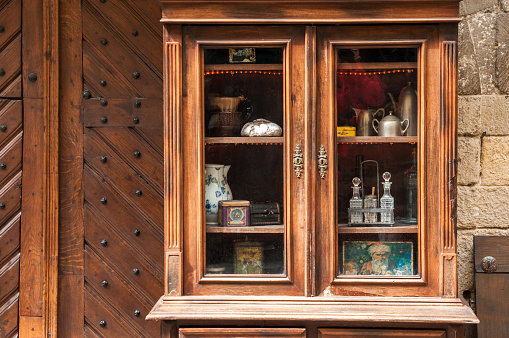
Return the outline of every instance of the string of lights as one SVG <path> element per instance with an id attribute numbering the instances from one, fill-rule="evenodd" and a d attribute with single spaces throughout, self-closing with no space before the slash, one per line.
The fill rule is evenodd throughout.
<path id="1" fill-rule="evenodd" d="M 412 73 L 416 70 L 412 69 L 393 69 L 395 70 L 372 71 L 368 72 L 362 71 L 338 71 L 338 75 L 345 75 L 364 76 L 379 75 L 399 73 Z M 239 74 L 252 74 L 275 75 L 282 75 L 282 71 L 267 71 L 245 70 L 246 71 L 241 70 L 237 71 L 237 70 L 233 71 L 227 70 L 212 70 L 210 71 L 206 71 L 204 75 L 223 75 L 228 74 L 232 75 Z"/>

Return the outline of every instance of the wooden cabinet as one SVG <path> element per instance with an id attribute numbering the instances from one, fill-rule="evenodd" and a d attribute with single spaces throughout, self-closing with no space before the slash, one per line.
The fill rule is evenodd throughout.
<path id="1" fill-rule="evenodd" d="M 475 314 L 457 298 L 455 224 L 457 35 L 458 1 L 424 3 L 415 1 L 361 1 L 274 2 L 252 1 L 228 2 L 162 1 L 165 27 L 165 235 L 166 269 L 165 292 L 147 319 L 165 320 L 173 335 L 208 337 L 220 332 L 242 338 L 242 329 L 230 331 L 218 327 L 243 326 L 264 337 L 264 331 L 293 327 L 307 328 L 298 335 L 333 337 L 347 331 L 352 335 L 375 335 L 460 336 L 462 323 L 476 323 Z M 375 331 L 359 331 L 358 327 L 377 327 Z"/>

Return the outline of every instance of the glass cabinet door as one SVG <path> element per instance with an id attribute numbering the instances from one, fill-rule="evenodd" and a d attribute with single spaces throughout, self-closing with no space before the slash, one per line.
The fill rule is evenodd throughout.
<path id="1" fill-rule="evenodd" d="M 432 247 L 428 230 L 432 220 L 426 218 L 425 209 L 432 204 L 435 197 L 430 195 L 427 201 L 423 198 L 431 183 L 429 173 L 433 165 L 425 163 L 425 156 L 436 146 L 427 139 L 439 136 L 437 131 L 426 126 L 434 113 L 439 111 L 436 101 L 426 99 L 433 94 L 430 85 L 431 74 L 439 69 L 430 46 L 435 39 L 433 27 L 428 30 L 405 27 L 395 28 L 351 27 L 329 28 L 319 29 L 318 49 L 319 91 L 320 122 L 318 162 L 322 153 L 328 153 L 328 171 L 318 181 L 320 196 L 321 214 L 330 216 L 318 218 L 317 239 L 331 238 L 331 245 L 316 249 L 329 259 L 320 261 L 319 288 L 333 294 L 398 295 L 411 294 L 431 292 L 426 284 L 432 255 L 426 249 Z M 406 285 L 405 289 L 392 288 L 387 285 Z"/>
<path id="2" fill-rule="evenodd" d="M 233 294 L 256 295 L 285 293 L 294 295 L 303 293 L 306 250 L 296 250 L 304 247 L 305 233 L 296 229 L 307 229 L 306 219 L 291 216 L 303 208 L 299 199 L 307 200 L 302 179 L 293 171 L 293 157 L 295 145 L 305 149 L 304 135 L 295 134 L 293 130 L 303 130 L 303 121 L 306 114 L 302 84 L 306 73 L 303 66 L 305 58 L 304 29 L 299 27 L 270 28 L 250 27 L 189 27 L 184 29 L 183 60 L 193 60 L 184 63 L 183 84 L 183 146 L 191 161 L 183 167 L 189 184 L 184 197 L 188 212 L 184 218 L 185 254 L 186 268 L 185 293 L 190 294 Z"/>

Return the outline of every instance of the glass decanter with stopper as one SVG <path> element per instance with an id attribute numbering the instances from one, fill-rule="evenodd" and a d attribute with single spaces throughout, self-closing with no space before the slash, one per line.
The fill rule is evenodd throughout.
<path id="1" fill-rule="evenodd" d="M 383 195 L 380 199 L 380 205 L 382 209 L 384 209 L 381 213 L 381 223 L 385 224 L 389 224 L 394 225 L 394 197 L 392 197 L 390 193 L 390 188 L 393 182 L 390 182 L 391 174 L 388 172 L 384 172 L 382 176 L 384 180 L 383 185 L 384 191 Z"/>
<path id="2" fill-rule="evenodd" d="M 402 221 L 403 223 L 410 224 L 417 224 L 417 214 L 418 202 L 417 190 L 418 182 L 417 178 L 418 174 L 417 169 L 417 155 L 416 151 L 412 151 L 412 167 L 405 172 L 405 179 L 406 193 L 407 195 L 406 200 L 407 206 L 405 216 Z"/>
<path id="3" fill-rule="evenodd" d="M 349 224 L 358 224 L 363 222 L 363 213 L 360 211 L 355 211 L 355 209 L 363 209 L 363 201 L 360 195 L 360 189 L 361 189 L 360 185 L 361 181 L 359 177 L 355 177 L 351 180 L 354 186 L 352 187 L 353 191 L 353 195 L 350 200 L 349 217 Z"/>

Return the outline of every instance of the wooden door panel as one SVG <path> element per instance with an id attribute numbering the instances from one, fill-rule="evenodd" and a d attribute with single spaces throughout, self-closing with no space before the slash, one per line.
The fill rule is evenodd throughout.
<path id="1" fill-rule="evenodd" d="M 0 229 L 0 264 L 7 262 L 10 258 L 14 256 L 19 249 L 20 243 L 20 212 L 10 220 L 10 221 L 1 228 Z"/>
<path id="2" fill-rule="evenodd" d="M 7 140 L 13 138 L 16 133 L 20 131 L 22 123 L 22 101 L 18 100 L 0 100 L 0 126 L 3 125 L 5 126 L 5 132 L 0 131 L 0 144 L 3 144 Z"/>
<path id="3" fill-rule="evenodd" d="M 18 288 L 19 280 L 19 255 L 14 256 L 0 271 L 0 300 L 7 299 L 10 294 L 15 294 Z"/>
<path id="4" fill-rule="evenodd" d="M 95 221 L 96 217 L 86 208 L 85 217 L 85 227 L 86 244 L 103 260 L 136 287 L 140 295 L 144 297 L 150 302 L 154 304 L 161 294 L 163 282 L 162 272 L 159 267 L 155 267 L 148 263 L 141 252 L 136 251 L 108 226 L 107 222 L 101 221 Z"/>
<path id="5" fill-rule="evenodd" d="M 145 218 L 156 224 L 158 229 L 162 228 L 164 220 L 163 216 L 160 212 L 164 206 L 163 197 L 156 191 L 143 179 L 143 175 L 136 172 L 129 167 L 108 147 L 92 132 L 85 132 L 85 161 L 111 186 L 117 191 L 130 206 L 130 208 L 135 210 Z M 105 162 L 102 162 L 101 158 L 105 158 Z"/>
<path id="6" fill-rule="evenodd" d="M 21 203 L 21 171 L 16 176 L 7 183 L 0 191 L 0 203 L 4 203 L 0 205 L 0 224 L 2 224 L 9 220 L 12 216 L 16 212 L 20 209 Z"/>
<path id="7" fill-rule="evenodd" d="M 4 0 L 4 6 L 0 11 L 0 20 L 3 30 L 0 35 L 0 97 L 21 97 L 21 0 L 12 0 L 6 3 Z"/>
<path id="8" fill-rule="evenodd" d="M 140 333 L 135 330 L 131 325 L 120 317 L 119 317 L 114 305 L 105 302 L 98 293 L 87 284 L 85 284 L 85 316 L 88 326 L 89 324 L 91 330 L 96 332 L 95 334 L 104 337 L 135 337 L 140 336 Z"/>
<path id="9" fill-rule="evenodd" d="M 100 58 L 103 64 L 107 64 L 115 70 L 110 72 L 123 81 L 127 86 L 132 96 L 137 97 L 147 97 L 156 98 L 161 97 L 162 89 L 162 79 L 161 74 L 154 73 L 152 69 L 146 65 L 140 57 L 138 53 L 133 52 L 122 39 L 117 32 L 117 28 L 110 25 L 101 18 L 101 14 L 91 6 L 89 1 L 83 1 L 83 29 L 84 45 L 90 46 Z M 91 75 L 91 73 L 84 67 L 84 74 Z M 88 81 L 86 82 L 99 83 L 100 79 Z M 137 76 L 133 75 L 136 71 L 139 75 Z"/>
<path id="10" fill-rule="evenodd" d="M 15 294 L 3 304 L 0 308 L 0 337 L 16 337 L 18 329 L 18 312 L 19 304 L 18 300 L 19 298 L 19 294 Z"/>
<path id="11" fill-rule="evenodd" d="M 84 81 L 85 83 L 84 88 L 91 92 L 92 97 L 129 97 L 134 95 L 129 83 L 126 83 L 124 79 L 116 76 L 114 67 L 102 62 L 101 57 L 87 44 L 83 44 L 83 68 L 87 71 L 83 73 Z"/>
<path id="12" fill-rule="evenodd" d="M 133 131 L 126 128 L 98 128 L 96 131 L 111 147 L 118 154 L 120 154 L 125 162 L 138 172 L 143 173 L 143 177 L 161 194 L 163 193 L 164 176 L 163 171 L 163 155 L 147 144 L 148 143 Z"/>
<path id="13" fill-rule="evenodd" d="M 84 101 L 84 123 L 86 127 L 99 127 L 103 128 L 114 127 L 158 127 L 162 130 L 163 116 L 162 112 L 163 108 L 163 104 L 162 99 L 138 99 L 111 99 L 107 100 L 107 105 L 103 105 L 102 100 L 93 99 Z M 108 118 L 106 122 L 102 119 L 104 117 Z"/>
<path id="14" fill-rule="evenodd" d="M 475 273 L 476 295 L 476 311 L 480 322 L 477 326 L 478 338 L 491 337 L 505 337 L 509 336 L 509 303 L 507 300 L 509 297 L 509 236 L 474 236 Z M 483 270 L 482 265 L 483 259 L 494 261 L 496 265 L 492 270 Z"/>
<path id="15" fill-rule="evenodd" d="M 22 148 L 22 133 L 19 133 L 14 139 L 7 144 L 4 148 L 0 150 L 0 182 L 2 182 L 7 178 L 11 177 L 15 172 L 19 172 L 21 168 Z"/>
<path id="16" fill-rule="evenodd" d="M 162 228 L 157 228 L 131 209 L 111 190 L 100 183 L 101 179 L 89 170 L 85 170 L 84 184 L 87 204 L 91 206 L 93 212 L 101 216 L 108 223 L 110 227 L 114 227 L 135 250 L 146 256 L 145 259 L 157 267 L 163 250 L 163 243 Z M 107 206 L 101 203 L 101 198 L 106 198 Z"/>
<path id="17" fill-rule="evenodd" d="M 96 255 L 86 250 L 85 257 L 85 261 L 87 273 L 87 283 L 92 288 L 107 302 L 114 305 L 114 307 L 119 313 L 121 317 L 130 321 L 135 326 L 138 331 L 143 332 L 145 336 L 152 337 L 158 336 L 160 329 L 159 323 L 155 322 L 146 322 L 144 318 L 150 310 L 152 305 L 142 298 L 138 298 L 138 293 L 127 280 L 124 279 L 108 266 Z"/>
<path id="18" fill-rule="evenodd" d="M 132 49 L 136 49 L 140 54 L 140 58 L 157 74 L 162 74 L 162 48 L 154 48 L 154 46 L 159 46 L 162 39 L 162 31 L 158 25 L 148 25 L 141 13 L 147 12 L 146 8 L 142 11 L 138 12 L 129 1 L 107 1 L 103 2 L 92 1 L 88 1 L 88 5 L 94 8 L 95 12 L 100 14 L 103 20 L 108 22 L 122 38 L 125 43 Z M 160 8 L 155 11 L 155 17 L 160 20 Z M 140 2 L 139 0 L 134 2 Z"/>

